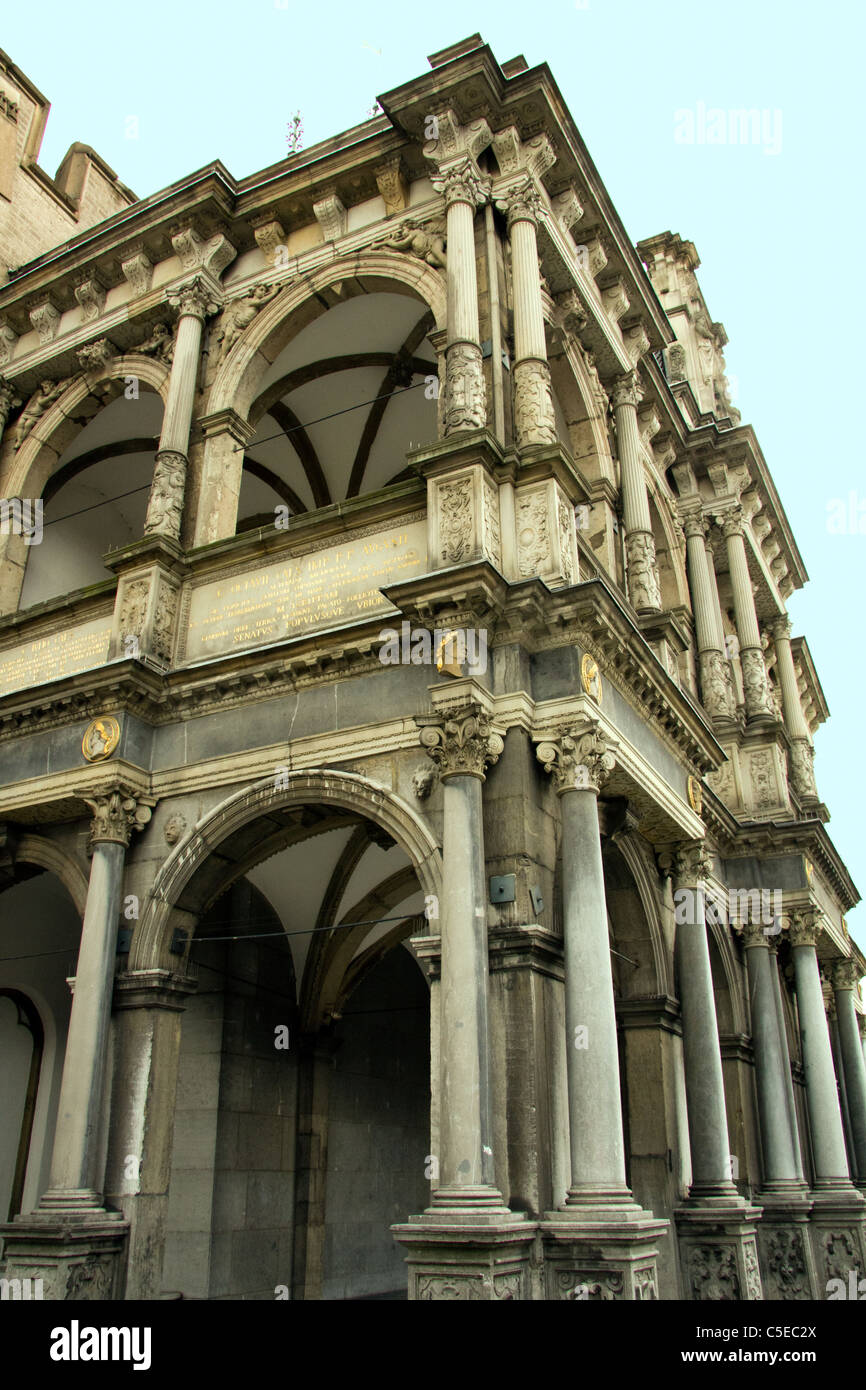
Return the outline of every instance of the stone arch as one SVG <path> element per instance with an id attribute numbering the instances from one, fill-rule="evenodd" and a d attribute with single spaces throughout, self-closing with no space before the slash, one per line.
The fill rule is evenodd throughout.
<path id="1" fill-rule="evenodd" d="M 576 463 L 590 482 L 603 478 L 615 481 L 615 471 L 605 415 L 596 396 L 599 387 L 576 344 L 569 341 L 563 350 L 549 359 L 552 384 L 568 427 L 570 450 Z M 548 313 L 545 320 L 555 326 L 555 320 Z"/>
<path id="2" fill-rule="evenodd" d="M 168 952 L 172 932 L 181 914 L 185 924 L 188 914 L 177 913 L 175 904 L 197 870 L 236 832 L 250 831 L 253 823 L 263 815 L 306 805 L 318 805 L 355 812 L 383 827 L 408 856 L 425 895 L 441 895 L 441 857 L 439 847 L 427 825 L 400 797 L 357 773 L 315 769 L 287 774 L 286 785 L 276 788 L 273 776 L 234 792 L 207 814 L 177 846 L 158 872 L 132 941 L 129 966 L 131 971 L 170 967 L 173 959 Z"/>
<path id="3" fill-rule="evenodd" d="M 665 611 L 675 607 L 690 608 L 691 603 L 687 579 L 683 545 L 670 510 L 670 504 L 658 488 L 648 481 L 647 494 L 658 565 L 662 607 Z"/>
<path id="4" fill-rule="evenodd" d="M 257 315 L 238 339 L 218 369 L 209 394 L 205 414 L 210 415 L 229 408 L 245 420 L 256 395 L 259 382 L 279 353 L 303 327 L 333 306 L 318 297 L 325 291 L 352 278 L 360 278 L 374 291 L 411 294 L 425 304 L 434 315 L 437 330 L 446 327 L 447 289 L 444 275 L 417 258 L 381 248 L 363 250 L 336 259 L 293 282 Z"/>
<path id="5" fill-rule="evenodd" d="M 728 927 L 720 923 L 708 923 L 708 936 L 710 949 L 711 965 L 720 964 L 724 980 L 719 979 L 715 968 L 712 973 L 718 1001 L 719 987 L 722 986 L 722 994 L 726 994 L 730 1012 L 729 1026 L 732 1033 L 744 1035 L 749 1033 L 742 982 L 741 966 L 737 958 L 731 932 Z M 719 1031 L 724 1033 L 723 1020 L 719 1017 Z"/>
<path id="6" fill-rule="evenodd" d="M 631 877 L 633 888 L 639 899 L 643 914 L 652 954 L 656 994 L 674 996 L 673 957 L 665 941 L 658 890 L 658 876 L 647 864 L 640 838 L 633 831 L 615 836 L 615 846 Z"/>
<path id="7" fill-rule="evenodd" d="M 17 839 L 14 854 L 15 860 L 36 865 L 54 874 L 67 891 L 79 915 L 83 918 L 85 911 L 88 887 L 88 876 L 76 860 L 59 847 L 50 839 L 33 834 L 24 834 Z"/>

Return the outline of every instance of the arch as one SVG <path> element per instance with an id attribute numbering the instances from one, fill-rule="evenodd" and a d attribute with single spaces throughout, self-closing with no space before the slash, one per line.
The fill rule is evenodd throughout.
<path id="1" fill-rule="evenodd" d="M 691 608 L 690 594 L 687 579 L 683 546 L 674 524 L 669 501 L 654 482 L 647 479 L 647 496 L 656 551 L 661 592 L 662 607 L 666 612 L 675 607 Z"/>
<path id="2" fill-rule="evenodd" d="M 445 327 L 447 307 L 447 290 L 445 276 L 419 259 L 377 247 L 337 258 L 290 284 L 272 301 L 264 307 L 238 339 L 219 367 L 210 392 L 204 414 L 209 415 L 229 408 L 242 418 L 248 418 L 259 381 L 278 354 L 302 327 L 334 305 L 321 298 L 323 292 L 354 278 L 361 278 L 373 292 L 381 289 L 412 294 L 427 306 L 434 316 L 436 328 Z M 314 311 L 297 322 L 298 313 L 306 306 Z"/>
<path id="3" fill-rule="evenodd" d="M 45 1031 L 40 1013 L 34 1001 L 28 994 L 10 987 L 0 987 L 0 998 L 8 998 L 18 1011 L 18 1024 L 23 1027 L 31 1034 L 32 1046 L 27 1085 L 25 1095 L 8 1211 L 5 1219 L 11 1221 L 22 1210 L 25 1182 L 28 1167 L 45 1044 Z"/>
<path id="4" fill-rule="evenodd" d="M 631 875 L 643 912 L 652 952 L 657 994 L 675 996 L 672 952 L 666 946 L 659 899 L 657 874 L 647 864 L 640 837 L 633 831 L 615 834 L 613 841 Z"/>
<path id="5" fill-rule="evenodd" d="M 168 954 L 175 904 L 193 876 L 230 836 L 268 813 L 315 805 L 352 811 L 382 826 L 406 853 L 426 895 L 441 895 L 441 857 L 438 845 L 426 823 L 400 797 L 357 773 L 321 769 L 289 773 L 279 788 L 272 776 L 235 792 L 208 813 L 176 847 L 158 872 L 131 944 L 130 971 L 162 967 L 172 964 Z"/>
<path id="6" fill-rule="evenodd" d="M 724 976 L 724 985 L 730 1002 L 732 1033 L 748 1036 L 750 1030 L 746 1015 L 745 1001 L 742 977 L 742 968 L 736 956 L 732 935 L 727 926 L 717 922 L 708 922 L 708 928 L 711 963 L 716 959 L 721 965 Z M 714 988 L 723 982 L 717 980 L 714 972 Z M 719 1032 L 723 1032 L 720 1019 Z"/>
<path id="7" fill-rule="evenodd" d="M 17 838 L 14 851 L 15 860 L 36 865 L 54 874 L 68 892 L 77 912 L 83 920 L 88 890 L 88 877 L 77 861 L 49 839 L 35 834 L 24 834 Z"/>

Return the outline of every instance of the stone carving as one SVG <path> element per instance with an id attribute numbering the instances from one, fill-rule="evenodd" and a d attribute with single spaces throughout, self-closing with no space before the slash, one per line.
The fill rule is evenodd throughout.
<path id="1" fill-rule="evenodd" d="M 557 509 L 559 532 L 562 573 L 567 585 L 571 586 L 575 581 L 574 546 L 575 519 L 573 511 L 566 505 L 565 501 L 559 498 Z"/>
<path id="2" fill-rule="evenodd" d="M 93 797 L 80 797 L 90 809 L 92 814 L 89 842 L 89 849 L 99 842 L 112 842 L 128 846 L 132 830 L 142 830 L 150 819 L 152 813 L 149 807 L 121 789 L 116 789 L 106 793 L 94 793 Z"/>
<path id="3" fill-rule="evenodd" d="M 496 762 L 505 746 L 501 736 L 491 730 L 490 716 L 474 702 L 468 702 L 465 706 L 445 716 L 429 720 L 424 716 L 420 736 L 420 742 L 436 765 L 442 780 L 455 775 L 469 775 L 483 779 L 487 764 Z"/>
<path id="4" fill-rule="evenodd" d="M 97 1258 L 88 1258 L 82 1262 L 71 1265 L 67 1275 L 65 1299 L 69 1301 L 100 1301 L 110 1299 L 113 1285 L 113 1270 L 111 1261 Z"/>
<path id="5" fill-rule="evenodd" d="M 488 476 L 484 475 L 483 487 L 484 497 L 482 526 L 483 532 L 483 547 L 486 554 L 493 564 L 501 569 L 501 541 L 499 511 L 499 489 Z"/>
<path id="6" fill-rule="evenodd" d="M 163 322 L 159 322 L 154 325 L 150 334 L 133 350 L 138 354 L 150 356 L 168 365 L 172 361 L 174 350 L 174 339 L 170 330 Z"/>
<path id="7" fill-rule="evenodd" d="M 636 409 L 643 397 L 642 389 L 636 371 L 632 371 L 617 378 L 614 382 L 611 398 L 615 409 L 630 406 Z"/>
<path id="8" fill-rule="evenodd" d="M 822 1242 L 825 1254 L 825 1268 L 826 1280 L 839 1279 L 846 1283 L 849 1272 L 858 1268 L 858 1264 L 854 1234 L 851 1230 L 828 1230 L 823 1233 Z"/>
<path id="9" fill-rule="evenodd" d="M 180 535 L 184 497 L 187 459 L 182 454 L 168 450 L 162 450 L 157 455 L 144 529 L 145 535 L 160 534 L 178 540 Z"/>
<path id="10" fill-rule="evenodd" d="M 548 528 L 548 498 L 546 488 L 530 490 L 524 489 L 518 493 L 517 510 L 518 571 L 522 579 L 550 569 L 550 552 Z"/>
<path id="11" fill-rule="evenodd" d="M 446 363 L 446 387 L 445 432 L 450 434 L 460 430 L 483 428 L 486 424 L 486 413 L 485 390 L 480 347 L 467 343 L 457 343 L 447 348 Z"/>
<path id="12" fill-rule="evenodd" d="M 796 738 L 791 741 L 788 757 L 790 775 L 794 789 L 800 797 L 817 799 L 817 790 L 814 771 L 814 751 L 807 738 Z"/>
<path id="13" fill-rule="evenodd" d="M 423 146 L 423 156 L 437 166 L 437 172 L 430 177 L 436 191 L 445 195 L 446 202 L 465 201 L 474 206 L 486 199 L 489 183 L 480 173 L 475 161 L 479 153 L 491 143 L 491 131 L 484 118 L 461 124 L 452 108 L 435 113 L 437 136 Z"/>
<path id="14" fill-rule="evenodd" d="M 86 729 L 82 741 L 82 753 L 87 762 L 99 762 L 108 759 L 117 747 L 120 737 L 120 724 L 113 716 L 105 716 L 102 718 L 93 720 Z"/>
<path id="15" fill-rule="evenodd" d="M 197 276 L 187 282 L 168 291 L 166 297 L 169 304 L 179 316 L 191 316 L 203 321 L 210 314 L 216 313 L 220 306 L 219 301 L 201 276 Z"/>
<path id="16" fill-rule="evenodd" d="M 598 793 L 607 781 L 616 764 L 614 743 L 596 725 L 585 728 L 560 729 L 545 737 L 536 747 L 536 755 L 548 773 L 552 773 L 558 795 L 573 790 L 590 790 Z"/>
<path id="17" fill-rule="evenodd" d="M 216 233 L 205 241 L 193 226 L 186 226 L 178 230 L 171 238 L 172 244 L 185 272 L 201 268 L 206 270 L 217 280 L 222 272 L 236 257 L 237 251 L 222 233 Z"/>
<path id="18" fill-rule="evenodd" d="M 337 240 L 346 234 L 347 226 L 347 210 L 338 195 L 333 191 L 313 202 L 313 214 L 321 227 L 325 241 Z"/>
<path id="19" fill-rule="evenodd" d="M 830 972 L 833 988 L 837 990 L 855 990 L 863 973 L 854 958 L 838 958 L 832 963 Z"/>
<path id="20" fill-rule="evenodd" d="M 121 643 L 125 645 L 128 638 L 133 637 L 139 640 L 143 633 L 150 589 L 148 580 L 139 579 L 127 582 L 124 587 L 119 616 L 119 628 Z"/>
<path id="21" fill-rule="evenodd" d="M 535 227 L 544 215 L 544 203 L 537 186 L 532 178 L 526 177 L 497 193 L 495 200 L 495 206 L 506 214 L 509 233 L 515 222 L 522 220 L 528 221 Z"/>
<path id="22" fill-rule="evenodd" d="M 732 1248 L 705 1245 L 693 1247 L 689 1255 L 689 1277 L 694 1299 L 698 1301 L 732 1301 L 740 1299 L 740 1285 L 735 1252 Z"/>
<path id="23" fill-rule="evenodd" d="M 724 763 L 717 769 L 707 775 L 707 780 L 713 791 L 730 808 L 737 804 L 738 799 L 734 774 L 732 765 L 729 761 Z"/>
<path id="24" fill-rule="evenodd" d="M 634 1296 L 636 1301 L 658 1301 L 656 1270 L 653 1265 L 644 1269 L 639 1269 L 634 1271 Z"/>
<path id="25" fill-rule="evenodd" d="M 18 341 L 18 336 L 7 322 L 2 322 L 0 325 L 0 365 L 7 365 L 11 360 L 13 356 L 15 347 Z"/>
<path id="26" fill-rule="evenodd" d="M 759 647 L 741 648 L 740 659 L 746 708 L 750 714 L 771 714 L 772 710 L 766 669 L 763 652 Z"/>
<path id="27" fill-rule="evenodd" d="M 435 780 L 435 771 L 427 765 L 416 768 L 412 775 L 412 789 L 417 799 L 423 800 L 430 796 Z"/>
<path id="28" fill-rule="evenodd" d="M 593 353 L 581 347 L 580 351 L 590 380 L 590 389 L 596 408 L 596 415 L 605 419 L 611 402 L 602 384 L 595 362 L 595 357 Z"/>
<path id="29" fill-rule="evenodd" d="M 285 248 L 287 235 L 281 223 L 270 212 L 251 220 L 255 239 L 267 262 L 273 266 L 276 262 L 279 248 Z"/>
<path id="30" fill-rule="evenodd" d="M 584 330 L 589 319 L 588 311 L 576 290 L 570 289 L 556 296 L 555 302 L 559 311 L 559 321 L 564 332 L 576 337 Z"/>
<path id="31" fill-rule="evenodd" d="M 121 262 L 121 269 L 131 289 L 133 299 L 139 297 L 149 292 L 151 286 L 153 273 L 153 265 L 141 244 L 129 248 L 128 254 Z"/>
<path id="32" fill-rule="evenodd" d="M 797 1230 L 776 1228 L 768 1235 L 766 1249 L 766 1261 L 774 1296 L 785 1300 L 806 1299 L 810 1297 L 802 1233 Z"/>
<path id="33" fill-rule="evenodd" d="M 782 920 L 783 925 L 788 927 L 790 943 L 792 947 L 816 947 L 821 934 L 823 917 L 818 909 L 812 907 L 800 908 L 785 914 Z"/>
<path id="34" fill-rule="evenodd" d="M 90 275 L 76 286 L 74 292 L 75 297 L 82 310 L 84 322 L 90 322 L 98 318 L 104 309 L 106 298 L 106 289 L 99 278 L 94 275 Z"/>
<path id="35" fill-rule="evenodd" d="M 637 611 L 657 610 L 661 608 L 661 600 L 659 582 L 656 567 L 656 557 L 654 541 L 650 532 L 632 531 L 627 534 L 625 542 L 627 565 L 628 591 L 632 604 Z"/>
<path id="36" fill-rule="evenodd" d="M 732 718 L 735 712 L 732 690 L 725 672 L 726 661 L 720 652 L 714 649 L 699 653 L 699 659 L 701 691 L 703 703 L 709 714 L 714 717 Z"/>
<path id="37" fill-rule="evenodd" d="M 473 1277 L 418 1275 L 416 1287 L 416 1299 L 420 1301 L 460 1301 L 481 1300 L 483 1292 L 481 1280 Z"/>
<path id="38" fill-rule="evenodd" d="M 13 448 L 17 451 L 38 420 L 63 393 L 72 378 L 67 378 L 57 382 L 46 380 L 42 381 L 39 387 L 27 403 L 18 420 L 13 439 Z"/>
<path id="39" fill-rule="evenodd" d="M 564 230 L 569 231 L 584 216 L 584 210 L 573 187 L 569 188 L 551 198 L 551 204 L 554 215 Z"/>
<path id="40" fill-rule="evenodd" d="M 438 490 L 439 518 L 439 558 L 441 563 L 456 564 L 471 556 L 473 535 L 473 499 L 471 478 L 466 477 L 441 484 Z"/>
<path id="41" fill-rule="evenodd" d="M 178 590 L 165 579 L 160 579 L 156 606 L 153 621 L 151 637 L 151 646 L 153 655 L 170 666 L 172 657 L 174 624 L 178 600 Z"/>
<path id="42" fill-rule="evenodd" d="M 493 1292 L 495 1298 L 504 1301 L 512 1301 L 519 1300 L 522 1295 L 522 1278 L 520 1273 L 515 1272 L 507 1274 L 496 1275 L 493 1280 Z"/>
<path id="43" fill-rule="evenodd" d="M 447 264 L 445 251 L 446 243 L 444 229 L 441 223 L 431 222 L 422 223 L 412 219 L 406 219 L 383 236 L 378 238 L 374 244 L 386 246 L 391 249 L 412 255 L 438 269 L 445 269 Z"/>
<path id="44" fill-rule="evenodd" d="M 771 754 L 768 750 L 762 749 L 751 754 L 749 758 L 749 768 L 755 805 L 758 810 L 765 810 L 771 808 L 778 802 Z"/>
<path id="45" fill-rule="evenodd" d="M 431 175 L 431 181 L 435 190 L 444 195 L 447 207 L 457 202 L 467 202 L 473 209 L 486 203 L 489 193 L 489 181 L 480 172 L 472 158 L 465 158 L 441 168 L 439 173 Z"/>
<path id="46" fill-rule="evenodd" d="M 763 1298 L 756 1241 L 753 1237 L 743 1242 L 743 1254 L 746 1290 L 746 1298 L 753 1300 L 759 1300 Z"/>
<path id="47" fill-rule="evenodd" d="M 227 355 L 236 341 L 240 337 L 262 308 L 279 294 L 283 288 L 282 284 L 275 285 L 259 284 L 250 289 L 245 295 L 231 301 L 225 308 L 221 317 L 221 326 L 217 337 L 223 355 Z"/>
<path id="48" fill-rule="evenodd" d="M 526 141 L 522 141 L 516 125 L 499 130 L 493 137 L 492 144 L 496 154 L 497 163 L 502 175 L 514 175 L 525 171 L 539 178 L 552 167 L 556 161 L 556 154 L 549 137 L 543 133 L 535 136 Z"/>
<path id="49" fill-rule="evenodd" d="M 659 854 L 658 862 L 661 873 L 672 876 L 674 889 L 688 888 L 694 889 L 706 882 L 712 870 L 712 859 L 704 840 L 698 841 L 682 842 Z"/>
<path id="50" fill-rule="evenodd" d="M 57 335 L 61 317 L 60 312 L 49 298 L 31 308 L 29 315 L 32 326 L 37 332 L 39 339 L 40 345 L 49 344 Z"/>
<path id="51" fill-rule="evenodd" d="M 548 364 L 536 359 L 526 359 L 516 364 L 513 372 L 514 392 L 513 401 L 515 426 L 519 445 L 524 447 L 539 444 L 555 443 L 557 438 L 549 369 Z"/>
<path id="52" fill-rule="evenodd" d="M 624 1278 L 622 1271 L 611 1271 L 601 1272 L 597 1270 L 585 1271 L 558 1270 L 556 1277 L 559 1297 L 566 1301 L 614 1301 L 623 1298 Z"/>
<path id="53" fill-rule="evenodd" d="M 171 846 L 179 842 L 185 834 L 187 829 L 187 822 L 184 816 L 180 812 L 175 812 L 169 817 L 164 826 L 163 833 L 166 843 Z"/>
<path id="54" fill-rule="evenodd" d="M 85 345 L 77 351 L 76 356 L 84 372 L 98 371 L 104 368 L 106 364 L 118 355 L 116 347 L 106 338 L 101 338 Z"/>
<path id="55" fill-rule="evenodd" d="M 386 217 L 399 213 L 408 205 L 409 190 L 401 159 L 398 155 L 375 169 L 375 176 L 378 189 L 384 201 Z"/>
<path id="56" fill-rule="evenodd" d="M 630 308 L 630 301 L 625 286 L 625 280 L 618 276 L 601 291 L 602 304 L 606 314 L 616 326 Z"/>

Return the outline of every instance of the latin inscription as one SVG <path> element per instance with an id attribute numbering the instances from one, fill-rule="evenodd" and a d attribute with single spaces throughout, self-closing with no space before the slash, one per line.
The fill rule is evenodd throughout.
<path id="1" fill-rule="evenodd" d="M 0 652 L 0 695 L 38 685 L 100 666 L 107 660 L 111 627 L 111 620 L 104 617 L 71 629 L 59 631 Z"/>

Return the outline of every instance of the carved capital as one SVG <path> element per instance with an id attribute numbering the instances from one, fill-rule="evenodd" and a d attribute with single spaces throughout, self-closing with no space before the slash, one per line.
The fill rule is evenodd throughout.
<path id="1" fill-rule="evenodd" d="M 612 397 L 614 408 L 629 406 L 636 408 L 642 398 L 642 391 L 636 371 L 632 371 L 617 378 L 613 384 Z"/>
<path id="2" fill-rule="evenodd" d="M 530 177 L 526 177 L 504 188 L 495 195 L 495 206 L 507 215 L 507 225 L 509 232 L 517 221 L 528 221 L 535 227 L 543 215 L 544 204 L 535 182 Z"/>
<path id="3" fill-rule="evenodd" d="M 681 513 L 681 523 L 687 539 L 693 539 L 698 538 L 705 542 L 708 531 L 707 522 L 700 510 Z"/>
<path id="4" fill-rule="evenodd" d="M 146 535 L 157 534 L 164 535 L 176 540 L 180 537 L 185 488 L 187 461 L 184 455 L 170 450 L 162 450 L 157 455 L 144 529 Z"/>
<path id="5" fill-rule="evenodd" d="M 132 831 L 142 829 L 150 821 L 152 812 L 149 806 L 132 795 L 124 788 L 120 787 L 106 792 L 95 792 L 90 796 L 82 797 L 92 814 L 89 841 L 90 851 L 99 843 L 119 843 L 128 848 Z"/>
<path id="6" fill-rule="evenodd" d="M 203 323 L 207 316 L 216 313 L 221 307 L 220 301 L 211 288 L 201 276 L 197 276 L 167 292 L 167 301 L 178 317 L 189 316 L 197 318 Z"/>
<path id="7" fill-rule="evenodd" d="M 808 946 L 814 948 L 817 944 L 821 934 L 823 916 L 820 911 L 812 906 L 794 910 L 784 916 L 781 923 L 788 928 L 790 942 L 793 947 Z"/>
<path id="8" fill-rule="evenodd" d="M 705 882 L 711 873 L 712 859 L 704 840 L 698 841 L 683 841 L 658 855 L 658 861 L 661 872 L 672 878 L 674 889 L 694 888 Z"/>
<path id="9" fill-rule="evenodd" d="M 440 779 L 444 781 L 453 776 L 471 776 L 484 780 L 486 766 L 496 762 L 504 747 L 502 736 L 492 731 L 490 717 L 477 703 L 471 701 L 446 715 L 432 718 L 418 717 L 421 744 L 438 768 Z"/>
<path id="10" fill-rule="evenodd" d="M 786 640 L 790 640 L 792 629 L 792 623 L 790 618 L 786 613 L 770 620 L 766 625 L 767 629 L 775 641 Z"/>
<path id="11" fill-rule="evenodd" d="M 736 536 L 743 536 L 745 523 L 743 511 L 740 506 L 735 506 L 720 513 L 716 516 L 716 520 L 726 540 Z"/>
<path id="12" fill-rule="evenodd" d="M 558 796 L 574 790 L 589 790 L 598 794 L 616 766 L 615 750 L 616 746 L 596 724 L 587 728 L 560 728 L 543 737 L 536 746 L 536 755 L 548 773 L 552 774 Z"/>
<path id="13" fill-rule="evenodd" d="M 856 988 L 863 972 L 856 961 L 851 958 L 839 958 L 831 963 L 830 976 L 835 991 L 846 990 L 852 990 Z"/>
<path id="14" fill-rule="evenodd" d="M 755 948 L 760 947 L 770 949 L 771 940 L 764 925 L 759 920 L 733 924 L 733 928 L 741 938 L 745 948 Z"/>
<path id="15" fill-rule="evenodd" d="M 487 200 L 489 193 L 489 183 L 471 159 L 462 158 L 440 169 L 439 173 L 431 176 L 431 181 L 436 191 L 444 195 L 447 207 L 455 203 L 462 202 L 467 203 L 474 209 L 484 204 Z"/>

